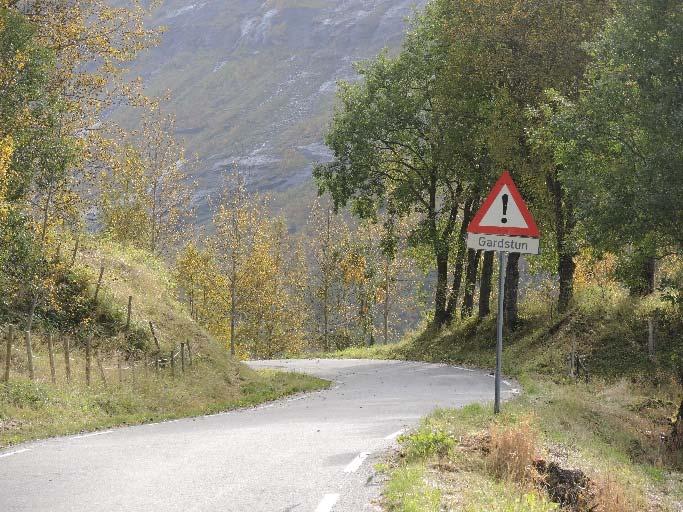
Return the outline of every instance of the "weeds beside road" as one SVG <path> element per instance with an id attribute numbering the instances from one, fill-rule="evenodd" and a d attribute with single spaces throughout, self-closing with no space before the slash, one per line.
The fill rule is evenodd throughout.
<path id="1" fill-rule="evenodd" d="M 391 477 L 385 493 L 385 504 L 388 510 L 412 512 L 431 511 L 544 512 L 561 509 L 551 498 L 555 490 L 545 485 L 553 479 L 539 470 L 551 463 L 563 470 L 580 470 L 590 482 L 575 490 L 574 505 L 566 498 L 566 510 L 593 510 L 605 512 L 678 511 L 683 504 L 682 474 L 670 469 L 661 457 L 657 432 L 667 424 L 667 415 L 671 405 L 665 392 L 623 382 L 610 385 L 594 384 L 561 385 L 548 380 L 522 380 L 526 393 L 505 405 L 503 414 L 494 418 L 489 406 L 471 405 L 459 410 L 440 410 L 429 416 L 415 432 L 402 438 L 400 452 L 384 468 Z M 564 495 L 569 489 L 561 488 Z"/>

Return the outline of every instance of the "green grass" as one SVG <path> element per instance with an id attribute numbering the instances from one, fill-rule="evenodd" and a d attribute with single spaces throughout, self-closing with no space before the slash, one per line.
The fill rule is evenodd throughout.
<path id="1" fill-rule="evenodd" d="M 424 479 L 425 467 L 419 464 L 412 464 L 399 467 L 394 470 L 384 493 L 385 503 L 391 511 L 410 512 L 440 512 L 441 494 L 439 490 L 429 485 Z"/>
<path id="2" fill-rule="evenodd" d="M 89 389 L 81 385 L 55 385 L 21 379 L 0 384 L 0 448 L 25 441 L 125 425 L 131 425 L 214 413 L 252 406 L 296 393 L 318 390 L 329 386 L 330 382 L 301 374 L 269 371 L 242 371 L 235 381 L 217 378 L 198 369 L 172 380 L 168 374 L 158 378 L 153 375 L 137 377 L 136 383 L 97 385 Z"/>

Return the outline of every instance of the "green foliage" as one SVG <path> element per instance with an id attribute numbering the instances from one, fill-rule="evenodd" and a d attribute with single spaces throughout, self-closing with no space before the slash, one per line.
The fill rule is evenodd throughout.
<path id="1" fill-rule="evenodd" d="M 580 221 L 584 224 L 589 244 L 619 252 L 625 246 L 631 246 L 651 256 L 679 250 L 683 244 L 680 227 L 683 217 L 679 199 L 683 193 L 683 181 L 680 169 L 683 153 L 680 143 L 683 133 L 683 125 L 680 121 L 683 98 L 680 85 L 683 68 L 680 57 L 683 46 L 683 11 L 679 2 L 649 0 L 642 2 L 622 2 L 616 15 L 609 20 L 599 37 L 588 46 L 592 60 L 588 69 L 586 85 L 576 102 L 551 92 L 550 103 L 542 110 L 547 124 L 537 134 L 538 141 L 551 147 L 556 161 L 562 168 L 562 179 L 572 194 Z"/>
<path id="2" fill-rule="evenodd" d="M 31 381 L 17 380 L 6 383 L 0 385 L 0 401 L 8 403 L 16 407 L 22 408 L 26 407 L 35 409 L 43 407 L 50 403 L 51 399 L 48 387 L 42 384 Z"/>
<path id="3" fill-rule="evenodd" d="M 446 432 L 438 430 L 419 429 L 418 431 L 407 435 L 402 436 L 397 440 L 401 443 L 406 455 L 410 459 L 423 459 L 433 455 L 443 457 L 447 455 L 455 444 L 455 440 Z"/>

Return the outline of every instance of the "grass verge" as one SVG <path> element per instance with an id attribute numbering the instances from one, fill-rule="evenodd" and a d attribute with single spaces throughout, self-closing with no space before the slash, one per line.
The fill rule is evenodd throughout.
<path id="1" fill-rule="evenodd" d="M 81 386 L 54 385 L 20 379 L 0 384 L 0 448 L 30 440 L 77 433 L 118 426 L 129 425 L 216 413 L 259 404 L 293 394 L 327 388 L 330 382 L 298 373 L 288 373 L 265 370 L 254 371 L 242 368 L 238 375 L 228 375 L 224 378 L 201 370 L 186 373 L 184 377 L 173 379 L 167 376 L 139 375 L 134 385 L 99 385 L 89 388 Z"/>
<path id="2" fill-rule="evenodd" d="M 683 474 L 668 466 L 660 449 L 659 432 L 668 425 L 667 416 L 671 409 L 670 390 L 622 380 L 617 382 L 568 385 L 537 376 L 531 382 L 527 376 L 520 379 L 528 384 L 524 395 L 504 405 L 503 414 L 494 418 L 489 405 L 471 405 L 458 410 L 438 410 L 425 419 L 416 431 L 400 439 L 401 448 L 398 456 L 392 458 L 387 467 L 389 478 L 384 503 L 386 509 L 393 512 L 461 511 L 542 512 L 557 510 L 592 510 L 598 512 L 678 511 L 683 509 Z M 555 477 L 539 473 L 539 460 L 566 471 L 579 470 L 592 482 L 577 494 L 573 505 L 569 499 L 560 507 L 557 493 L 546 484 Z M 429 489 L 428 495 L 439 493 L 440 499 L 415 503 L 409 489 Z"/>

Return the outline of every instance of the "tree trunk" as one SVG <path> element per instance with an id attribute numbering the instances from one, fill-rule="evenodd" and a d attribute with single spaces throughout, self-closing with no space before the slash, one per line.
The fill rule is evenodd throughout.
<path id="1" fill-rule="evenodd" d="M 323 342 L 324 350 L 327 351 L 330 349 L 329 342 L 329 294 L 330 282 L 331 266 L 329 262 L 331 246 L 331 211 L 328 207 L 326 214 L 326 226 L 324 248 L 324 262 L 325 268 L 321 269 L 323 274 Z"/>
<path id="2" fill-rule="evenodd" d="M 151 234 L 150 243 L 151 253 L 154 254 L 156 253 L 157 239 L 156 235 L 157 227 L 156 222 L 157 212 L 156 214 L 157 206 L 157 190 L 158 184 L 155 180 L 152 191 L 152 201 L 151 224 Z"/>
<path id="3" fill-rule="evenodd" d="M 235 310 L 236 306 L 236 283 L 235 281 L 236 277 L 235 272 L 233 272 L 231 283 L 231 300 L 230 323 L 230 352 L 231 356 L 235 356 L 235 336 L 236 312 Z"/>
<path id="4" fill-rule="evenodd" d="M 679 454 L 683 448 L 683 400 L 682 400 L 675 419 L 672 425 L 671 431 L 666 439 L 666 444 L 669 451 L 675 454 Z"/>
<path id="5" fill-rule="evenodd" d="M 436 255 L 437 271 L 437 279 L 435 297 L 434 323 L 437 328 L 442 326 L 448 321 L 448 317 L 446 307 L 446 298 L 448 282 L 448 251 L 438 251 Z"/>
<path id="6" fill-rule="evenodd" d="M 559 286 L 558 311 L 563 312 L 567 310 L 573 296 L 573 282 L 575 267 L 573 256 L 573 254 L 560 254 L 558 266 Z"/>
<path id="7" fill-rule="evenodd" d="M 383 336 L 385 346 L 388 342 L 388 330 L 389 308 L 389 280 L 390 258 L 389 256 L 385 256 L 385 284 L 384 282 L 385 293 L 383 307 Z"/>
<path id="8" fill-rule="evenodd" d="M 643 265 L 642 271 L 643 291 L 643 296 L 649 295 L 655 292 L 656 288 L 656 259 L 653 257 L 647 257 Z"/>
<path id="9" fill-rule="evenodd" d="M 472 218 L 472 207 L 476 198 L 470 198 L 465 203 L 463 213 L 463 217 L 458 236 L 457 243 L 457 251 L 453 269 L 453 281 L 447 308 L 447 315 L 448 321 L 452 320 L 457 306 L 462 280 L 465 262 L 465 255 L 467 254 L 466 239 L 466 229 Z"/>
<path id="10" fill-rule="evenodd" d="M 566 195 L 556 170 L 546 176 L 546 183 L 553 200 L 555 222 L 556 242 L 558 257 L 558 276 L 559 284 L 558 311 L 561 313 L 567 310 L 573 296 L 573 283 L 575 267 L 574 258 L 576 251 L 569 239 L 574 229 L 576 223 L 574 217 L 573 207 Z"/>
<path id="11" fill-rule="evenodd" d="M 490 314 L 490 300 L 492 288 L 493 265 L 495 252 L 491 251 L 488 251 L 484 253 L 480 282 L 479 307 L 478 316 L 480 319 L 484 318 Z"/>
<path id="12" fill-rule="evenodd" d="M 31 332 L 32 328 L 32 324 L 34 319 L 35 313 L 40 296 L 40 291 L 36 290 L 33 297 L 27 320 L 26 331 Z"/>
<path id="13" fill-rule="evenodd" d="M 462 318 L 468 318 L 472 316 L 474 303 L 474 296 L 476 289 L 477 272 L 481 255 L 481 251 L 476 251 L 473 249 L 468 249 L 467 258 L 467 269 L 465 279 L 465 284 L 464 297 L 461 312 Z"/>
<path id="14" fill-rule="evenodd" d="M 325 351 L 329 350 L 329 309 L 328 300 L 329 302 L 327 281 L 326 279 L 323 288 L 323 346 Z"/>
<path id="15" fill-rule="evenodd" d="M 519 265 L 520 253 L 509 253 L 507 261 L 505 283 L 504 310 L 505 326 L 510 330 L 514 330 L 518 322 L 518 299 L 519 277 Z"/>

